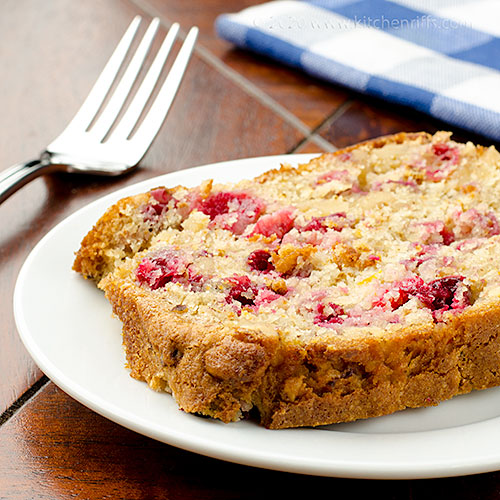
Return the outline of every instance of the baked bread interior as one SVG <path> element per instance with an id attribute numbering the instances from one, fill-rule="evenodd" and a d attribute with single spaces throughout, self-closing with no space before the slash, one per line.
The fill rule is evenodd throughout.
<path id="1" fill-rule="evenodd" d="M 231 422 L 249 416 L 269 428 L 315 426 L 384 415 L 410 407 L 431 406 L 459 394 L 500 384 L 500 220 L 500 156 L 496 149 L 454 142 L 448 132 L 399 134 L 380 138 L 320 157 L 296 168 L 284 165 L 259 177 L 229 185 L 206 181 L 196 188 L 166 186 L 121 200 L 101 217 L 83 240 L 72 268 L 101 287 L 123 325 L 123 341 L 131 377 L 146 381 L 152 389 L 171 392 L 181 410 Z"/>

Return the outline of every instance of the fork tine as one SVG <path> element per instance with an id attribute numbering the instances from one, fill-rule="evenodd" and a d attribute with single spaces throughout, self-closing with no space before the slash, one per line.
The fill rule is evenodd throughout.
<path id="1" fill-rule="evenodd" d="M 98 140 L 102 140 L 108 132 L 116 119 L 144 62 L 159 25 L 159 18 L 154 18 L 151 22 L 128 66 L 125 72 L 108 103 L 99 118 L 90 131 L 94 138 Z"/>
<path id="2" fill-rule="evenodd" d="M 124 59 L 135 36 L 136 32 L 141 21 L 141 16 L 136 16 L 132 21 L 107 63 L 81 107 L 67 127 L 67 130 L 73 128 L 81 130 L 87 129 L 100 107 L 118 73 Z"/>
<path id="3" fill-rule="evenodd" d="M 192 53 L 198 33 L 198 27 L 192 27 L 189 32 L 162 86 L 144 120 L 137 131 L 128 142 L 133 145 L 138 157 L 138 162 L 142 157 L 157 134 L 166 116 L 178 89 Z"/>
<path id="4" fill-rule="evenodd" d="M 169 30 L 148 72 L 130 105 L 113 132 L 110 140 L 123 140 L 127 139 L 138 120 L 157 82 L 174 42 L 179 29 L 179 23 L 174 23 Z"/>

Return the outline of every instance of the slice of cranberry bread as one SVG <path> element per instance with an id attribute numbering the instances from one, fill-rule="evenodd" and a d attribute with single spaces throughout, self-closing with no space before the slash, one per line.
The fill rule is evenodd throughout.
<path id="1" fill-rule="evenodd" d="M 388 414 L 409 407 L 430 406 L 455 395 L 500 384 L 500 223 L 500 156 L 495 149 L 453 142 L 448 133 L 440 132 L 433 136 L 423 133 L 385 137 L 322 156 L 296 168 L 284 166 L 254 179 L 231 185 L 216 185 L 209 181 L 196 188 L 161 188 L 123 200 L 109 210 L 85 238 L 73 268 L 98 281 L 123 325 L 123 338 L 131 376 L 146 381 L 153 389 L 171 391 L 181 409 L 231 422 L 250 413 L 270 428 L 323 425 Z"/>

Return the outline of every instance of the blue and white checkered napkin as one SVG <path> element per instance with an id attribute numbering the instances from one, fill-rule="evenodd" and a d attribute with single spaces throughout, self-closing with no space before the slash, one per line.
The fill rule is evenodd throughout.
<path id="1" fill-rule="evenodd" d="M 320 78 L 341 84 L 356 90 L 415 108 L 454 125 L 482 134 L 494 140 L 500 140 L 500 0 L 319 0 L 307 1 L 279 0 L 248 8 L 236 14 L 224 14 L 217 19 L 216 28 L 220 36 L 241 47 L 261 53 Z"/>

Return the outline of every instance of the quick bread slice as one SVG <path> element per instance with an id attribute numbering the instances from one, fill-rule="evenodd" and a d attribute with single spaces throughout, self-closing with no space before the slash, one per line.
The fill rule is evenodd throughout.
<path id="1" fill-rule="evenodd" d="M 171 392 L 181 409 L 231 422 L 250 415 L 269 428 L 315 426 L 383 415 L 407 408 L 434 405 L 455 395 L 500 384 L 500 267 L 495 263 L 500 252 L 500 156 L 495 149 L 453 142 L 445 131 L 434 134 L 399 134 L 374 140 L 322 156 L 296 168 L 285 165 L 256 178 L 228 186 L 207 181 L 196 188 L 160 188 L 121 201 L 109 209 L 83 241 L 73 269 L 98 282 L 123 325 L 123 340 L 131 376 L 147 382 L 152 389 Z"/>

